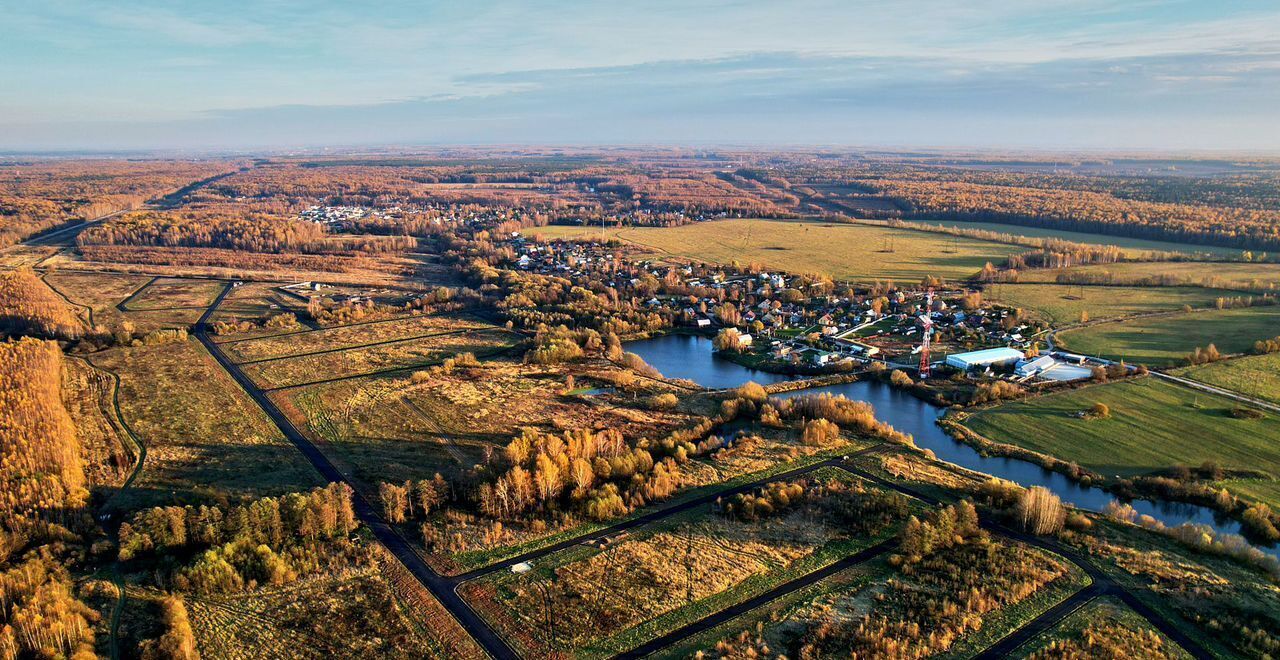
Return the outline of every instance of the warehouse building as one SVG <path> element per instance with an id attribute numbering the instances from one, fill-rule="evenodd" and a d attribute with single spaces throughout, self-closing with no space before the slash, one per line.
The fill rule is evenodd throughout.
<path id="1" fill-rule="evenodd" d="M 973 369 L 1012 364 L 1024 359 L 1024 354 L 1017 349 L 1002 347 L 949 355 L 946 359 L 946 365 L 967 371 Z"/>

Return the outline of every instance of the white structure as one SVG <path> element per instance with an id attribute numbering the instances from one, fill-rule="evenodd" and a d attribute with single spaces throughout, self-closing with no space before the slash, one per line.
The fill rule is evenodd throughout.
<path id="1" fill-rule="evenodd" d="M 1024 354 L 1015 348 L 1002 347 L 949 355 L 946 359 L 946 365 L 964 370 L 1001 365 L 1012 364 L 1024 359 Z"/>
<path id="2" fill-rule="evenodd" d="M 1015 374 L 1020 377 L 1029 377 L 1038 375 L 1052 368 L 1056 363 L 1053 357 L 1048 355 L 1044 355 L 1033 359 L 1019 361 L 1015 368 Z"/>

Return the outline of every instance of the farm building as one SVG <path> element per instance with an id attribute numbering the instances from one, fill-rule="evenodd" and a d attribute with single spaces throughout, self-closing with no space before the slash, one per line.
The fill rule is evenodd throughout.
<path id="1" fill-rule="evenodd" d="M 1051 356 L 1045 355 L 1033 359 L 1025 360 L 1020 360 L 1015 369 L 1016 375 L 1021 376 L 1028 377 L 1037 375 L 1052 368 L 1056 363 L 1055 359 Z"/>
<path id="2" fill-rule="evenodd" d="M 965 370 L 1015 363 L 1024 358 L 1024 354 L 1017 349 L 1002 347 L 963 353 L 958 353 L 947 356 L 946 365 Z"/>

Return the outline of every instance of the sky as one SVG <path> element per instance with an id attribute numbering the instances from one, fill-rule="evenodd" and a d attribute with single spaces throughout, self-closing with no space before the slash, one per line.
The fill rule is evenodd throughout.
<path id="1" fill-rule="evenodd" d="M 1280 150 L 1280 3 L 1275 0 L 741 0 L 526 1 L 494 0 L 381 2 L 262 0 L 150 1 L 0 0 L 0 150 L 254 149 L 368 145 L 597 144 L 785 145 L 1146 150 Z"/>

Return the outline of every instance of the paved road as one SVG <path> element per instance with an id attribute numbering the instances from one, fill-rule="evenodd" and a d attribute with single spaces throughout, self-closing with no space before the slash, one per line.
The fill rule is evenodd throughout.
<path id="1" fill-rule="evenodd" d="M 383 520 L 376 510 L 353 486 L 353 504 L 356 515 L 372 532 L 377 539 L 454 615 L 465 630 L 496 660 L 516 659 L 516 653 L 483 619 L 470 608 L 454 590 L 455 582 L 440 575 L 430 568 L 401 535 Z M 207 331 L 209 319 L 231 290 L 229 283 L 197 323 L 195 335 L 219 363 L 262 409 L 283 434 L 308 460 L 326 481 L 352 484 L 350 478 L 336 467 L 315 445 L 296 429 L 292 423 L 277 407 L 221 350 L 210 338 Z"/>
<path id="2" fill-rule="evenodd" d="M 827 466 L 837 467 L 876 484 L 933 505 L 941 504 L 936 498 L 862 470 L 839 459 L 831 459 L 695 498 L 454 577 L 442 576 L 429 567 L 404 538 L 381 518 L 374 507 L 356 490 L 352 498 L 356 514 L 375 536 L 456 618 L 492 657 L 504 660 L 517 657 L 515 651 L 455 592 L 460 583 L 500 571 L 520 562 L 536 560 L 574 545 L 591 542 L 713 502 L 718 498 L 754 489 L 768 482 L 795 478 Z M 983 527 L 998 534 L 1059 554 L 1085 571 L 1093 583 L 1003 638 L 985 652 L 982 657 L 1003 657 L 1039 633 L 1055 626 L 1076 609 L 1100 595 L 1114 595 L 1194 657 L 1202 660 L 1212 657 L 1204 648 L 1078 553 L 1054 539 L 1032 536 L 984 518 Z M 893 548 L 894 540 L 890 539 L 738 604 L 652 640 L 618 657 L 635 658 L 654 653 L 852 566 L 875 558 Z M 207 322 L 231 289 L 229 284 L 200 318 L 195 336 L 312 464 L 325 480 L 351 484 L 351 479 L 341 471 L 281 413 L 272 401 L 228 358 L 207 334 Z"/>
<path id="3" fill-rule="evenodd" d="M 1280 405 L 1275 404 L 1211 385 L 1161 372 L 1149 372 L 1154 376 L 1186 386 L 1246 403 L 1250 405 L 1280 413 Z"/>

